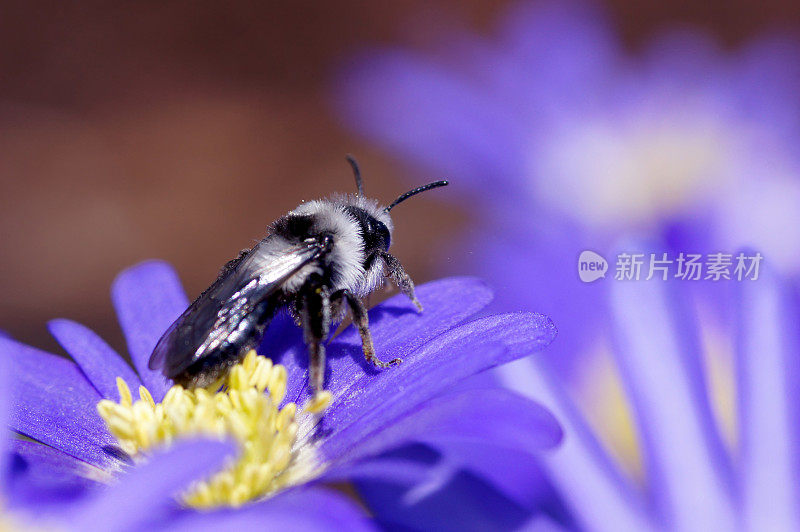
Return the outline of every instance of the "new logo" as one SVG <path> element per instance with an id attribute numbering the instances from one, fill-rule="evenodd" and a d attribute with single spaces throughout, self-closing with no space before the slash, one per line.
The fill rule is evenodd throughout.
<path id="1" fill-rule="evenodd" d="M 589 283 L 595 281 L 600 278 L 604 278 L 608 269 L 608 263 L 602 256 L 592 251 L 586 250 L 580 253 L 578 264 L 578 274 L 582 282 Z"/>

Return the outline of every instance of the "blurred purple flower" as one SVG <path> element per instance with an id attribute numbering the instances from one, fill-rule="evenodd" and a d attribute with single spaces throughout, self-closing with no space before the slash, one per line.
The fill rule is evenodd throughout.
<path id="1" fill-rule="evenodd" d="M 440 36 L 442 46 L 426 55 L 402 49 L 373 49 L 347 60 L 334 87 L 334 106 L 347 125 L 401 158 L 451 180 L 450 197 L 472 199 L 466 206 L 478 216 L 479 229 L 471 231 L 460 252 L 449 250 L 461 271 L 477 271 L 497 289 L 496 309 L 541 309 L 559 324 L 560 338 L 546 355 L 574 377 L 578 356 L 598 344 L 606 326 L 596 306 L 605 288 L 581 283 L 576 274 L 577 257 L 585 249 L 604 252 L 623 234 L 660 238 L 668 245 L 663 251 L 730 251 L 744 247 L 759 250 L 768 262 L 786 274 L 800 273 L 800 114 L 800 41 L 788 36 L 767 35 L 733 52 L 724 51 L 701 32 L 684 30 L 661 35 L 635 57 L 625 52 L 602 7 L 593 3 L 547 1 L 515 4 L 500 19 L 493 39 L 466 32 Z M 716 294 L 711 301 L 724 309 Z"/>
<path id="2" fill-rule="evenodd" d="M 795 95 L 800 87 L 800 41 L 786 36 L 764 36 L 735 53 L 725 53 L 703 33 L 684 30 L 663 34 L 635 58 L 626 54 L 600 6 L 588 2 L 544 2 L 519 3 L 504 13 L 495 40 L 467 34 L 444 36 L 442 49 L 426 56 L 398 49 L 372 50 L 352 59 L 343 69 L 335 91 L 337 108 L 347 124 L 408 161 L 423 164 L 453 179 L 453 184 L 481 200 L 477 208 L 489 208 L 490 221 L 500 215 L 498 228 L 512 219 L 531 229 L 530 208 L 538 215 L 557 214 L 605 242 L 622 231 L 660 230 L 685 217 L 695 221 L 705 208 L 719 209 L 735 197 L 759 204 L 785 206 L 753 194 L 747 185 L 765 180 L 797 196 L 788 180 L 798 182 L 800 107 Z M 732 238 L 759 236 L 755 241 L 736 241 L 734 247 L 757 244 L 769 234 L 733 232 L 730 220 L 718 220 L 723 237 Z M 782 209 L 770 217 L 796 221 L 794 209 Z M 763 220 L 751 220 L 751 229 Z"/>
<path id="3" fill-rule="evenodd" d="M 380 501 L 378 521 L 402 528 L 431 523 L 437 508 L 451 509 L 440 529 L 517 528 L 528 514 L 530 529 L 647 530 L 797 530 L 798 433 L 796 403 L 798 342 L 790 325 L 797 320 L 795 302 L 775 277 L 740 283 L 700 283 L 677 290 L 676 282 L 580 282 L 575 267 L 581 250 L 605 251 L 630 234 L 663 242 L 661 251 L 706 252 L 758 249 L 773 270 L 791 277 L 800 273 L 800 99 L 800 41 L 789 35 L 767 34 L 734 51 L 721 50 L 709 37 L 693 30 L 672 31 L 653 40 L 639 54 L 626 53 L 599 4 L 554 1 L 516 4 L 504 14 L 492 39 L 466 32 L 439 36 L 443 46 L 424 54 L 400 49 L 368 50 L 344 64 L 334 89 L 334 106 L 347 125 L 395 155 L 452 181 L 450 198 L 462 199 L 481 225 L 469 233 L 459 257 L 496 287 L 498 307 L 542 309 L 559 324 L 559 340 L 545 354 L 506 365 L 495 372 L 505 384 L 546 404 L 564 426 L 565 440 L 556 452 L 537 458 L 513 455 L 515 478 L 486 485 L 469 473 L 498 466 L 474 450 L 442 449 L 442 478 L 426 492 L 398 481 L 376 481 L 361 485 L 367 502 Z M 613 362 L 634 421 L 633 445 L 643 469 L 635 478 L 624 472 L 637 457 L 612 458 L 607 450 L 610 427 L 593 418 L 593 428 L 573 400 L 573 383 L 585 388 L 607 378 L 595 361 L 607 357 Z M 736 344 L 735 405 L 721 414 L 709 382 L 719 377 L 716 355 L 709 356 L 708 335 L 723 345 Z M 401 458 L 411 464 L 423 461 L 418 449 L 407 449 Z M 481 500 L 506 509 L 501 519 L 483 506 Z M 538 484 L 541 475 L 549 479 L 552 491 Z M 741 292 L 735 299 L 728 289 L 734 284 Z M 608 403 L 608 385 L 599 399 Z M 549 517 L 531 509 L 548 508 Z"/>
<path id="4" fill-rule="evenodd" d="M 276 524 L 290 521 L 293 509 L 303 513 L 304 522 L 333 526 L 337 518 L 348 527 L 358 520 L 351 504 L 323 489 L 307 483 L 402 476 L 408 472 L 380 461 L 370 463 L 370 458 L 411 440 L 437 447 L 503 433 L 505 445 L 518 449 L 549 449 L 561 442 L 560 426 L 546 410 L 511 392 L 495 389 L 478 394 L 447 390 L 459 381 L 481 371 L 540 350 L 552 341 L 556 329 L 546 316 L 529 313 L 495 315 L 466 321 L 488 303 L 492 295 L 482 282 L 467 278 L 450 278 L 418 287 L 418 296 L 427 309 L 419 316 L 405 298 L 394 297 L 369 312 L 375 346 L 388 357 L 402 356 L 404 363 L 390 370 L 377 372 L 364 363 L 358 335 L 350 327 L 330 342 L 327 386 L 335 398 L 323 417 L 301 425 L 295 448 L 314 447 L 315 467 L 298 484 L 240 512 L 218 511 L 212 515 L 238 523 Z M 134 388 L 142 382 L 159 402 L 170 385 L 161 375 L 146 368 L 150 352 L 163 331 L 189 303 L 173 270 L 163 263 L 150 261 L 125 271 L 117 279 L 111 293 L 137 374 L 107 344 L 87 328 L 65 319 L 50 322 L 51 332 L 76 363 L 0 337 L 0 358 L 12 365 L 10 428 L 39 442 L 14 442 L 19 479 L 13 487 L 17 499 L 34 498 L 56 483 L 71 482 L 57 493 L 62 496 L 80 490 L 96 498 L 95 507 L 109 509 L 108 518 L 126 504 L 107 502 L 130 497 L 145 505 L 147 474 L 134 469 L 109 490 L 100 490 L 86 479 L 107 480 L 126 468 L 128 462 L 96 411 L 100 399 L 120 400 L 115 381 L 119 376 Z M 310 397 L 306 388 L 307 357 L 301 333 L 286 316 L 279 316 L 268 329 L 261 350 L 286 367 L 288 376 L 287 400 L 301 404 Z M 145 527 L 164 518 L 169 523 L 197 522 L 201 517 L 172 505 L 169 515 L 144 512 L 134 505 L 132 513 L 124 512 L 132 526 Z M 164 458 L 163 466 L 197 472 L 189 465 L 178 463 L 186 454 L 172 460 Z M 187 484 L 170 483 L 170 493 Z M 307 496 L 310 508 L 301 510 Z"/>
<path id="5" fill-rule="evenodd" d="M 737 284 L 735 351 L 735 414 L 737 418 L 734 442 L 727 442 L 712 412 L 707 369 L 703 367 L 698 324 L 686 290 L 674 282 L 613 283 L 608 306 L 613 317 L 615 348 L 611 352 L 631 408 L 644 471 L 642 477 L 634 480 L 603 448 L 600 435 L 586 423 L 559 380 L 554 378 L 540 357 L 529 357 L 498 369 L 506 385 L 546 405 L 564 426 L 564 442 L 556 451 L 535 457 L 512 455 L 518 469 L 529 473 L 529 485 L 540 472 L 553 486 L 549 515 L 529 506 L 546 504 L 543 497 L 511 497 L 508 489 L 491 491 L 482 499 L 494 501 L 493 508 L 512 508 L 502 515 L 468 497 L 487 487 L 477 479 L 454 474 L 426 493 L 417 494 L 418 487 L 388 480 L 361 485 L 368 504 L 379 500 L 377 520 L 397 526 L 418 527 L 423 521 L 441 530 L 471 529 L 451 523 L 481 523 L 472 529 L 507 529 L 509 516 L 533 515 L 524 529 L 545 530 L 797 530 L 800 526 L 799 474 L 800 436 L 798 390 L 800 386 L 800 336 L 796 325 L 800 317 L 796 288 L 768 272 L 756 282 Z M 444 507 L 451 509 L 447 520 L 433 521 L 429 510 Z M 403 457 L 410 465 L 421 461 L 420 455 L 407 452 Z M 478 467 L 483 453 L 473 452 L 472 467 Z"/>

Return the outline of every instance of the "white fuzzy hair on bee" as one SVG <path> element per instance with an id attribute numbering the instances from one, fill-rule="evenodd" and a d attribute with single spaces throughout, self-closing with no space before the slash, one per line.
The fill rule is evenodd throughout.
<path id="1" fill-rule="evenodd" d="M 391 209 L 409 198 L 427 190 L 447 185 L 447 181 L 437 181 L 407 192 L 386 207 L 364 195 L 359 167 L 352 157 L 348 155 L 357 186 L 357 194 L 336 194 L 329 198 L 305 202 L 271 224 L 266 237 L 224 266 L 215 282 L 198 297 L 161 337 L 150 358 L 149 368 L 163 372 L 164 376 L 186 387 L 207 387 L 218 381 L 251 350 L 258 346 L 269 323 L 279 309 L 287 308 L 303 331 L 309 354 L 309 384 L 317 400 L 322 395 L 325 364 L 325 344 L 333 321 L 342 317 L 348 310 L 360 334 L 365 358 L 376 366 L 384 368 L 401 363 L 398 358 L 385 363 L 376 356 L 368 324 L 367 311 L 361 299 L 383 284 L 387 278 L 401 289 L 421 312 L 422 308 L 414 293 L 414 284 L 397 259 L 388 252 L 394 227 L 390 214 Z"/>
<path id="2" fill-rule="evenodd" d="M 312 216 L 316 219 L 315 230 L 322 232 L 327 231 L 338 236 L 331 251 L 331 261 L 341 277 L 340 288 L 346 288 L 359 297 L 364 297 L 383 284 L 384 266 L 383 261 L 374 261 L 369 268 L 365 269 L 364 264 L 369 253 L 363 237 L 360 223 L 347 211 L 353 207 L 361 209 L 385 225 L 391 237 L 394 228 L 388 212 L 375 201 L 358 195 L 334 194 L 331 198 L 315 200 L 303 203 L 288 214 L 296 216 Z M 306 273 L 305 268 L 290 282 L 302 284 Z"/>

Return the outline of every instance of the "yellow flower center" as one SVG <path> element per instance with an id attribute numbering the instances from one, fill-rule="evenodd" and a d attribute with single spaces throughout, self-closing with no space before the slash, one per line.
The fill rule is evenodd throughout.
<path id="1" fill-rule="evenodd" d="M 144 385 L 139 388 L 140 399 L 134 402 L 129 387 L 121 378 L 116 379 L 121 399 L 118 403 L 107 400 L 100 401 L 96 408 L 124 452 L 136 458 L 153 448 L 168 445 L 177 438 L 194 435 L 205 435 L 222 438 L 233 438 L 240 443 L 241 453 L 222 471 L 203 481 L 194 483 L 182 497 L 183 503 L 196 508 L 236 506 L 271 494 L 297 481 L 302 474 L 290 467 L 300 461 L 306 471 L 314 462 L 306 458 L 298 460 L 294 449 L 297 438 L 296 406 L 293 402 L 278 408 L 286 393 L 287 376 L 286 369 L 250 351 L 241 363 L 233 367 L 216 392 L 201 388 L 190 390 L 175 384 L 166 394 L 161 403 L 156 403 Z M 309 403 L 305 411 L 315 413 L 324 409 L 330 401 L 330 394 L 324 392 Z"/>

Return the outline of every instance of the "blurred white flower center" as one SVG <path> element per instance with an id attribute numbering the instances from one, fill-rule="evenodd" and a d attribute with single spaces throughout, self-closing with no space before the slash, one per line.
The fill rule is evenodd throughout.
<path id="1" fill-rule="evenodd" d="M 619 116 L 583 117 L 567 123 L 538 149 L 532 162 L 537 179 L 534 192 L 544 201 L 593 228 L 606 229 L 642 228 L 679 213 L 707 196 L 717 187 L 724 186 L 731 176 L 727 169 L 736 151 L 736 130 L 705 109 L 697 112 L 682 106 L 670 106 L 654 110 L 652 106 Z"/>

